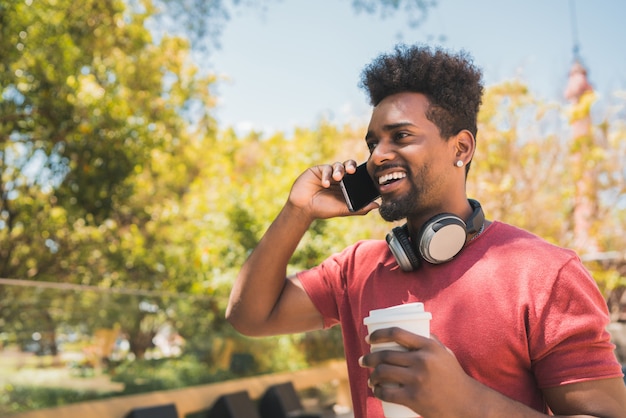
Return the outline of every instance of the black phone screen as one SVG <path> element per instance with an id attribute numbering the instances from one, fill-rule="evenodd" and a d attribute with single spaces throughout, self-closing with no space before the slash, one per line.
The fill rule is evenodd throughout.
<path id="1" fill-rule="evenodd" d="M 340 183 L 341 188 L 348 207 L 351 212 L 358 211 L 374 200 L 380 195 L 377 188 L 366 169 L 366 163 L 363 163 L 358 166 L 356 172 L 352 174 L 346 174 Z"/>

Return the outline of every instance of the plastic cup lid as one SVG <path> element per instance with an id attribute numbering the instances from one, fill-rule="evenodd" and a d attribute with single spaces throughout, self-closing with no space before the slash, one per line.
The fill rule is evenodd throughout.
<path id="1" fill-rule="evenodd" d="M 370 316 L 364 318 L 364 324 L 367 325 L 373 322 L 388 321 L 403 319 L 408 315 L 410 316 L 415 315 L 419 316 L 425 319 L 431 319 L 432 317 L 431 312 L 425 312 L 423 303 L 419 302 L 414 302 L 394 306 L 387 308 L 379 309 L 370 311 Z"/>

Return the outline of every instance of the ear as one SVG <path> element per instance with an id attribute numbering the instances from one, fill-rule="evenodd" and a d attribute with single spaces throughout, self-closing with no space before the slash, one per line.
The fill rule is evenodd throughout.
<path id="1" fill-rule="evenodd" d="M 463 161 L 464 165 L 467 166 L 471 161 L 473 157 L 475 151 L 476 145 L 475 139 L 471 132 L 467 130 L 463 130 L 451 138 L 453 142 L 455 150 L 455 159 L 452 164 L 459 160 Z"/>

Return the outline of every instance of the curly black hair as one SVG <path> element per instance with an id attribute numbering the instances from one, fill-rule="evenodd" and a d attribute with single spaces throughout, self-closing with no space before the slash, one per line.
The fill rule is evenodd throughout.
<path id="1" fill-rule="evenodd" d="M 477 128 L 477 114 L 482 101 L 483 88 L 481 70 L 474 66 L 470 55 L 463 51 L 456 53 L 447 52 L 440 48 L 432 48 L 420 45 L 408 46 L 402 44 L 395 47 L 394 52 L 381 55 L 363 69 L 359 86 L 365 89 L 369 96 L 370 104 L 375 106 L 388 96 L 403 92 L 416 92 L 424 94 L 429 100 L 430 108 L 425 116 L 438 127 L 442 138 L 447 139 L 464 129 L 468 129 L 476 138 Z"/>

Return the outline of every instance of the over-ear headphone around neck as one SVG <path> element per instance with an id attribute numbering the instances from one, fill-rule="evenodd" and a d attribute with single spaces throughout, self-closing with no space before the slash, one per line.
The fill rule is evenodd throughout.
<path id="1" fill-rule="evenodd" d="M 407 224 L 393 228 L 386 238 L 389 247 L 400 267 L 404 271 L 413 271 L 419 267 L 422 259 L 432 264 L 440 264 L 448 261 L 455 257 L 464 247 L 468 235 L 479 232 L 484 226 L 485 218 L 480 203 L 472 199 L 468 199 L 473 211 L 467 223 L 457 216 L 449 213 L 443 213 L 435 216 L 424 223 L 417 236 L 416 247 L 419 251 L 420 257 L 415 253 L 409 234 Z"/>

